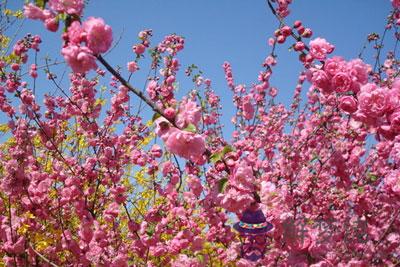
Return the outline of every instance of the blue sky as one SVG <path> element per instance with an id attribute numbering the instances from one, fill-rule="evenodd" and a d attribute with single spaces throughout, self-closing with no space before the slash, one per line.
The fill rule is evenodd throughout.
<path id="1" fill-rule="evenodd" d="M 226 61 L 231 62 L 236 84 L 248 84 L 256 81 L 263 60 L 270 51 L 267 41 L 277 27 L 278 23 L 269 10 L 264 0 L 208 0 L 198 1 L 176 0 L 148 0 L 144 1 L 130 0 L 90 0 L 83 17 L 103 17 L 108 25 L 112 26 L 115 40 L 122 38 L 118 45 L 106 58 L 114 65 L 126 66 L 126 62 L 135 59 L 131 47 L 137 40 L 137 34 L 141 29 L 153 29 L 153 44 L 158 43 L 166 34 L 175 33 L 185 36 L 185 49 L 180 55 L 182 70 L 179 76 L 181 92 L 186 92 L 193 87 L 190 80 L 183 75 L 184 67 L 194 63 L 203 70 L 205 76 L 212 79 L 214 89 L 222 98 L 225 115 L 224 120 L 229 137 L 230 124 L 229 120 L 234 111 L 231 102 L 231 95 L 225 81 L 221 65 Z M 297 19 L 303 21 L 304 25 L 313 29 L 314 37 L 323 37 L 336 46 L 334 53 L 349 59 L 356 58 L 368 34 L 372 32 L 382 33 L 385 23 L 385 17 L 389 14 L 391 7 L 390 0 L 294 0 L 290 7 L 291 13 L 287 21 L 290 26 Z M 292 42 L 286 42 L 277 49 L 278 65 L 275 69 L 271 84 L 279 89 L 278 101 L 289 103 L 301 65 L 298 61 L 296 53 L 287 51 Z M 41 34 L 43 41 L 42 49 L 39 60 L 47 53 L 53 58 L 62 59 L 59 51 L 61 46 L 60 33 L 51 33 L 43 30 L 42 22 L 26 21 L 22 32 L 30 32 L 34 34 Z M 148 71 L 148 65 L 144 65 L 139 73 L 133 77 L 132 82 L 135 87 L 142 88 L 145 75 Z M 38 92 L 42 94 L 55 88 L 50 88 L 48 82 L 39 83 Z M 23 5 L 23 0 L 9 1 L 9 8 L 15 9 Z M 57 69 L 61 72 L 67 67 L 63 66 Z M 367 61 L 372 62 L 372 57 Z"/>

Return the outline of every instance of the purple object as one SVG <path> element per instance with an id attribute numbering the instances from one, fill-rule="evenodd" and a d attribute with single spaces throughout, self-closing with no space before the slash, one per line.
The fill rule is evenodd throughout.
<path id="1" fill-rule="evenodd" d="M 248 210 L 244 211 L 240 219 L 240 222 L 235 223 L 233 227 L 237 231 L 242 234 L 251 234 L 255 235 L 264 234 L 270 231 L 273 227 L 273 225 L 267 221 L 263 213 L 260 209 L 252 210 L 254 209 L 246 209 Z"/>
<path id="2" fill-rule="evenodd" d="M 267 239 L 267 233 L 274 227 L 271 223 L 267 221 L 262 211 L 256 206 L 255 206 L 244 211 L 239 222 L 235 223 L 233 227 L 240 233 L 241 237 L 241 257 L 254 262 L 264 257 L 268 240 Z"/>

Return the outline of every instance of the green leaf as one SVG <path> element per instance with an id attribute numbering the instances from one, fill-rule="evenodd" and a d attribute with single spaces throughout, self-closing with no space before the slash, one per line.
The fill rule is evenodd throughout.
<path id="1" fill-rule="evenodd" d="M 196 133 L 197 131 L 196 126 L 192 124 L 190 124 L 184 129 L 182 130 L 190 132 L 192 133 Z"/>
<path id="2" fill-rule="evenodd" d="M 58 21 L 65 21 L 66 20 L 68 15 L 65 13 L 61 13 L 56 16 L 56 17 Z"/>
<path id="3" fill-rule="evenodd" d="M 41 8 L 42 9 L 44 9 L 46 4 L 47 0 L 35 0 L 35 5 Z"/>
<path id="4" fill-rule="evenodd" d="M 225 189 L 228 183 L 228 179 L 227 178 L 223 178 L 219 180 L 218 183 L 218 189 L 220 193 L 224 192 Z"/>
<path id="5" fill-rule="evenodd" d="M 155 232 L 155 225 L 151 224 L 147 227 L 146 232 L 149 236 L 153 236 L 153 235 Z"/>
<path id="6" fill-rule="evenodd" d="M 234 151 L 233 147 L 229 145 L 226 145 L 223 149 L 222 151 L 223 155 L 228 154 L 226 153 L 233 152 Z"/>
<path id="7" fill-rule="evenodd" d="M 218 151 L 220 152 L 217 152 L 211 155 L 210 158 L 210 162 L 215 163 L 216 163 L 216 162 L 221 160 L 223 155 L 222 152 L 223 151 Z"/>
<path id="8" fill-rule="evenodd" d="M 158 113 L 154 113 L 154 115 L 152 117 L 152 121 L 154 124 L 155 120 L 156 120 L 162 116 Z"/>
<path id="9" fill-rule="evenodd" d="M 371 173 L 368 173 L 367 177 L 368 177 L 370 181 L 375 182 L 378 178 L 375 174 Z"/>
<path id="10" fill-rule="evenodd" d="M 234 151 L 233 147 L 229 145 L 226 145 L 222 150 L 215 153 L 210 156 L 210 162 L 215 163 L 218 161 L 222 160 L 225 155 L 226 154 L 230 152 Z"/>
<path id="11" fill-rule="evenodd" d="M 204 100 L 201 101 L 201 106 L 204 111 L 206 108 L 207 102 Z"/>

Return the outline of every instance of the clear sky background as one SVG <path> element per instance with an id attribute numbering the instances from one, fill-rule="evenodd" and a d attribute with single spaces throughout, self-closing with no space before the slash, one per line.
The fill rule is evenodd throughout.
<path id="1" fill-rule="evenodd" d="M 118 45 L 106 57 L 114 66 L 119 65 L 125 68 L 126 62 L 135 59 L 131 48 L 137 41 L 137 33 L 143 29 L 153 29 L 153 45 L 157 44 L 167 34 L 176 33 L 185 37 L 185 49 L 180 55 L 182 70 L 179 77 L 181 92 L 185 93 L 193 87 L 190 79 L 184 76 L 184 68 L 191 64 L 196 64 L 204 71 L 204 75 L 212 80 L 214 90 L 223 98 L 224 123 L 227 127 L 225 137 L 229 137 L 230 127 L 229 120 L 234 111 L 229 90 L 226 85 L 221 65 L 226 61 L 231 62 L 236 84 L 249 84 L 257 81 L 257 75 L 262 68 L 261 64 L 270 51 L 267 41 L 279 24 L 268 8 L 265 0 L 205 0 L 199 1 L 177 0 L 148 0 L 144 1 L 130 0 L 89 0 L 84 13 L 84 18 L 91 16 L 104 18 L 107 24 L 112 26 L 115 40 L 122 38 Z M 391 9 L 390 0 L 295 0 L 290 7 L 291 13 L 287 21 L 290 26 L 297 19 L 303 21 L 304 25 L 313 29 L 314 37 L 323 37 L 336 46 L 334 53 L 348 59 L 356 58 L 368 34 L 372 32 L 383 33 L 385 20 Z M 302 68 L 296 52 L 289 52 L 288 47 L 294 42 L 290 41 L 277 48 L 278 66 L 275 68 L 271 84 L 279 89 L 278 101 L 288 104 L 292 96 L 298 73 Z M 48 54 L 53 58 L 61 59 L 60 50 L 62 43 L 60 39 L 61 31 L 54 33 L 46 32 L 41 22 L 33 21 L 25 21 L 23 31 L 41 35 L 43 40 L 42 50 L 39 59 Z M 148 65 L 144 65 L 139 73 L 134 75 L 131 83 L 140 89 L 144 83 L 144 78 L 148 71 Z M 39 82 L 37 91 L 42 94 L 55 89 L 47 82 Z M 11 0 L 8 4 L 11 9 L 21 8 L 24 0 Z M 365 60 L 372 63 L 371 54 Z M 58 71 L 69 70 L 64 65 Z M 4 116 L 0 116 L 0 120 L 4 120 Z M 389 42 L 389 48 L 393 47 Z"/>

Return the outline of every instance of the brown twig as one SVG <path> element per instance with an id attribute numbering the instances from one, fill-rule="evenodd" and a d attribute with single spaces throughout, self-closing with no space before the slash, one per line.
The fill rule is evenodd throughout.
<path id="1" fill-rule="evenodd" d="M 60 267 L 60 266 L 52 262 L 44 256 L 41 253 L 34 249 L 33 245 L 31 244 L 33 243 L 29 243 L 30 246 L 33 252 L 37 255 L 44 261 L 51 266 L 56 267 Z"/>
<path id="2" fill-rule="evenodd" d="M 165 117 L 162 111 L 150 100 L 139 90 L 130 85 L 110 64 L 100 55 L 95 56 L 105 68 L 115 77 L 121 82 L 121 84 L 125 86 L 133 93 L 146 103 L 152 110 L 166 119 L 175 127 L 178 128 L 175 123 L 175 121 Z"/>

